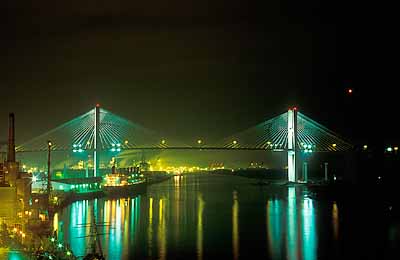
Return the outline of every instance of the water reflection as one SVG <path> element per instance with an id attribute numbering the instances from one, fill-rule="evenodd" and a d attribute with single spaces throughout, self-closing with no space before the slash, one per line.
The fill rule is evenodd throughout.
<path id="1" fill-rule="evenodd" d="M 197 255 L 199 260 L 203 259 L 203 215 L 204 205 L 205 203 L 202 197 L 202 195 L 200 192 L 198 195 L 198 204 L 197 223 Z"/>
<path id="2" fill-rule="evenodd" d="M 281 202 L 276 199 L 271 199 L 267 201 L 267 224 L 268 246 L 270 254 L 272 259 L 281 259 L 282 257 L 281 251 L 283 232 L 282 234 L 281 217 L 282 219 Z"/>
<path id="3" fill-rule="evenodd" d="M 158 255 L 159 259 L 163 260 L 166 259 L 167 247 L 165 221 L 165 216 L 164 212 L 165 210 L 164 200 L 160 198 L 159 203 L 159 212 L 158 231 Z"/>
<path id="4" fill-rule="evenodd" d="M 237 193 L 235 190 L 233 193 L 233 197 L 232 216 L 232 234 L 233 254 L 233 259 L 239 259 L 239 204 L 238 200 Z"/>
<path id="5" fill-rule="evenodd" d="M 298 234 L 297 227 L 298 229 L 297 220 L 296 197 L 296 191 L 295 187 L 289 187 L 288 189 L 287 208 L 287 242 L 286 246 L 287 254 L 288 259 L 297 259 L 298 257 L 298 251 L 297 232 Z"/>
<path id="6" fill-rule="evenodd" d="M 92 249 L 91 247 L 94 240 L 94 235 L 93 224 L 95 221 L 99 228 L 99 237 L 102 247 L 107 249 L 105 255 L 110 259 L 123 259 L 126 254 L 124 251 L 135 239 L 136 228 L 138 224 L 138 220 L 140 212 L 140 197 L 128 199 L 100 200 L 87 201 L 87 200 L 74 202 L 67 209 L 60 213 L 55 214 L 53 221 L 54 230 L 58 230 L 58 239 L 63 242 L 68 243 L 76 256 L 84 256 Z M 67 221 L 65 226 L 61 219 Z"/>
<path id="7" fill-rule="evenodd" d="M 148 246 L 148 254 L 150 258 L 152 255 L 153 246 L 152 242 L 153 234 L 153 198 L 150 197 L 149 200 L 149 221 L 147 234 L 148 238 L 147 242 Z"/>
<path id="8" fill-rule="evenodd" d="M 302 223 L 301 228 L 302 226 L 303 248 L 303 259 L 312 260 L 316 259 L 317 240 L 316 233 L 316 227 L 313 200 L 308 198 L 304 198 L 303 202 L 302 215 Z"/>
<path id="9" fill-rule="evenodd" d="M 338 240 L 339 226 L 339 212 L 338 207 L 336 201 L 335 201 L 332 206 L 332 219 L 333 231 L 333 235 L 335 240 Z"/>
<path id="10" fill-rule="evenodd" d="M 340 239 L 339 232 L 339 210 L 336 203 L 317 201 L 307 196 L 307 188 L 276 186 L 261 189 L 250 184 L 250 180 L 225 176 L 209 176 L 177 176 L 166 182 L 151 186 L 147 193 L 137 197 L 111 200 L 105 199 L 75 202 L 54 217 L 54 228 L 58 230 L 60 238 L 69 243 L 75 255 L 83 256 L 87 253 L 92 238 L 90 225 L 95 217 L 103 235 L 99 237 L 107 259 L 161 259 L 192 258 L 202 259 L 221 258 L 245 259 L 247 254 L 254 253 L 268 259 L 299 259 L 314 260 L 318 258 L 319 247 L 327 246 L 323 240 L 330 241 L 330 235 L 336 240 Z M 325 228 L 332 229 L 333 233 L 325 232 Z"/>
<path id="11" fill-rule="evenodd" d="M 266 209 L 267 215 L 266 221 L 268 241 L 268 248 L 271 259 L 279 259 L 284 258 L 281 251 L 282 245 L 286 248 L 286 259 L 307 259 L 311 260 L 316 259 L 317 243 L 317 235 L 316 230 L 314 201 L 312 199 L 301 196 L 296 196 L 296 187 L 288 187 L 287 201 L 286 205 L 283 200 L 272 198 L 268 200 Z M 299 212 L 301 213 L 301 218 L 297 217 Z M 287 235 L 284 237 L 285 231 Z"/>

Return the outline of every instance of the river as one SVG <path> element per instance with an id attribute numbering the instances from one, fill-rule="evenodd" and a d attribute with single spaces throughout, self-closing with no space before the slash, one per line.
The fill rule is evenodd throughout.
<path id="1" fill-rule="evenodd" d="M 85 255 L 93 238 L 92 222 L 96 215 L 100 242 L 107 259 L 245 259 L 253 258 L 276 259 L 392 259 L 393 255 L 397 253 L 399 230 L 399 223 L 388 221 L 374 210 L 374 206 L 366 202 L 356 206 L 343 200 L 339 201 L 320 197 L 303 186 L 288 187 L 276 185 L 260 186 L 254 185 L 255 180 L 242 177 L 205 174 L 194 174 L 182 176 L 176 176 L 164 182 L 150 186 L 145 194 L 133 198 L 115 199 L 98 199 L 90 201 L 76 201 L 55 216 L 54 226 L 58 231 L 58 239 L 69 244 L 74 254 L 78 256 Z"/>

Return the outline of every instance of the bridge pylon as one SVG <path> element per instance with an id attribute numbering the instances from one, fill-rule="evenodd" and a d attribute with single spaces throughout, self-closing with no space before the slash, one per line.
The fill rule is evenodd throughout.
<path id="1" fill-rule="evenodd" d="M 98 150 L 99 152 L 99 140 L 98 140 L 100 125 L 100 105 L 98 104 L 96 104 L 94 111 L 94 135 L 93 140 L 94 144 L 93 157 L 94 161 L 93 159 L 94 164 L 93 177 L 97 177 L 98 176 L 99 162 L 100 162 L 99 157 Z"/>
<path id="2" fill-rule="evenodd" d="M 297 149 L 297 108 L 295 107 L 293 108 L 289 108 L 288 113 L 287 111 L 288 121 L 288 144 L 287 150 L 288 160 L 288 181 L 291 182 L 296 182 L 297 178 L 297 167 L 296 163 L 297 157 L 296 159 Z"/>

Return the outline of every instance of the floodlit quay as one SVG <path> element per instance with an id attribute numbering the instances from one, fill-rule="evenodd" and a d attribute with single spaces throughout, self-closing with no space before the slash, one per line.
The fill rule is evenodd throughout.
<path id="1" fill-rule="evenodd" d="M 366 158 L 371 155 L 367 143 L 358 148 L 335 133 L 301 113 L 294 106 L 286 112 L 215 143 L 208 143 L 203 139 L 197 139 L 190 145 L 167 138 L 110 112 L 97 105 L 94 109 L 25 143 L 15 145 L 15 115 L 10 113 L 7 156 L 0 168 L 0 201 L 3 206 L 0 210 L 1 228 L 0 257 L 18 259 L 29 257 L 36 259 L 146 259 L 150 258 L 245 259 L 254 255 L 270 259 L 309 259 L 377 256 L 383 253 L 394 254 L 400 232 L 393 222 L 399 215 L 398 203 L 385 184 L 386 179 L 378 172 L 373 181 L 360 185 L 360 173 L 366 173 L 369 162 Z M 272 156 L 283 164 L 279 167 L 269 167 L 262 162 L 252 161 L 245 167 L 231 167 L 218 161 L 206 167 L 194 166 L 175 166 L 163 164 L 160 152 L 175 151 L 201 153 L 215 152 L 230 153 L 258 153 L 265 157 Z M 348 256 L 351 239 L 357 239 L 372 249 L 368 252 L 360 253 L 361 248 L 354 247 Z M 398 147 L 394 145 L 385 149 L 384 156 L 393 163 L 397 160 Z M 370 224 L 372 218 L 375 224 L 367 238 L 359 232 Z M 331 246 L 335 248 L 331 256 L 325 255 Z M 354 165 L 361 160 L 362 167 Z M 383 242 L 385 252 L 380 251 Z M 364 196 L 372 191 L 374 195 Z"/>

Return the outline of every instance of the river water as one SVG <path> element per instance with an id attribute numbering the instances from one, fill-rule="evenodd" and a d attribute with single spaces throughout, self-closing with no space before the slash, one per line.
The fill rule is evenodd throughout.
<path id="1" fill-rule="evenodd" d="M 342 200 L 338 201 L 321 197 L 301 186 L 293 187 L 275 185 L 261 186 L 254 185 L 255 180 L 241 177 L 204 174 L 193 174 L 182 176 L 176 176 L 164 182 L 150 186 L 147 193 L 133 198 L 119 199 L 98 199 L 91 201 L 80 201 L 73 203 L 55 216 L 54 225 L 58 232 L 58 239 L 69 244 L 75 255 L 82 256 L 87 253 L 93 238 L 92 231 L 93 216 L 97 218 L 99 238 L 104 253 L 108 259 L 246 259 L 254 258 L 281 259 L 398 259 L 399 226 L 395 221 L 389 220 L 374 210 L 374 206 L 367 202 L 356 205 Z"/>

